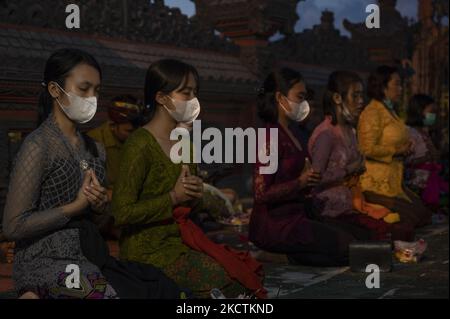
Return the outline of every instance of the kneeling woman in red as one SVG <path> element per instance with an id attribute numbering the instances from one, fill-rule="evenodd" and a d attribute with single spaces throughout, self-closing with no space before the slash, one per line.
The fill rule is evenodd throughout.
<path id="1" fill-rule="evenodd" d="M 308 167 L 308 158 L 307 145 L 302 145 L 300 136 L 298 132 L 298 123 L 304 120 L 309 114 L 309 106 L 305 99 L 306 94 L 305 83 L 300 73 L 288 68 L 284 68 L 271 73 L 266 79 L 259 95 L 258 109 L 260 118 L 266 123 L 267 137 L 265 145 L 258 145 L 258 152 L 273 153 L 276 149 L 278 158 L 278 170 L 272 174 L 262 174 L 263 163 L 257 162 L 254 168 L 254 206 L 250 222 L 249 237 L 252 242 L 260 248 L 271 252 L 286 254 L 291 262 L 311 265 L 330 266 L 344 265 L 348 263 L 348 244 L 354 240 L 356 235 L 333 223 L 325 223 L 309 219 L 310 215 L 315 215 L 308 204 L 309 190 L 320 182 L 320 174 Z M 276 129 L 278 133 L 278 139 L 270 138 L 270 129 Z"/>

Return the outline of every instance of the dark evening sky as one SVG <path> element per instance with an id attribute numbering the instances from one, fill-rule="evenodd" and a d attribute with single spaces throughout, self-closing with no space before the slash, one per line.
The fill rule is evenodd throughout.
<path id="1" fill-rule="evenodd" d="M 368 14 L 364 11 L 367 5 L 373 3 L 377 3 L 377 0 L 307 0 L 299 3 L 297 10 L 300 18 L 296 26 L 296 31 L 301 31 L 306 28 L 310 28 L 314 25 L 320 22 L 321 11 L 327 9 L 335 13 L 335 26 L 345 35 L 350 35 L 344 29 L 341 22 L 346 18 L 353 22 L 363 22 Z M 401 14 L 408 17 L 416 19 L 417 15 L 417 0 L 397 0 L 397 7 Z M 195 12 L 195 6 L 193 2 L 188 0 L 165 0 L 166 5 L 173 7 L 177 7 L 181 9 L 183 13 L 184 13 L 191 17 Z"/>

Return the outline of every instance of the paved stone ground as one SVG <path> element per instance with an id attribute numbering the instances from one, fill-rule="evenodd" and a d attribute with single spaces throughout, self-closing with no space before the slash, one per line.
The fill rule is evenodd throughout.
<path id="1" fill-rule="evenodd" d="M 423 259 L 418 264 L 403 264 L 395 262 L 391 273 L 380 273 L 380 289 L 366 289 L 365 281 L 368 274 L 364 273 L 354 273 L 346 268 L 327 268 L 318 269 L 295 266 L 286 266 L 270 264 L 266 266 L 268 278 L 267 286 L 272 290 L 281 287 L 278 298 L 334 298 L 338 299 L 359 298 L 373 299 L 422 298 L 449 298 L 448 274 L 449 270 L 449 237 L 448 224 L 440 227 L 432 227 L 421 232 L 422 237 L 427 241 L 429 246 Z"/>
<path id="2" fill-rule="evenodd" d="M 288 265 L 285 256 L 265 253 L 245 243 L 246 230 L 233 228 L 210 234 L 210 237 L 219 242 L 223 242 L 240 249 L 250 249 L 253 255 L 264 263 L 266 274 L 266 285 L 270 298 L 368 298 L 372 299 L 379 298 L 391 299 L 396 298 L 449 298 L 448 286 L 449 258 L 449 240 L 448 223 L 442 225 L 426 227 L 417 234 L 426 240 L 429 246 L 423 260 L 416 264 L 407 264 L 395 263 L 391 273 L 381 273 L 380 289 L 369 289 L 365 287 L 366 273 L 352 273 L 347 267 L 337 268 L 323 268 Z M 11 278 L 12 265 L 0 264 L 0 298 L 17 298 L 12 291 L 13 284 Z M 112 254 L 117 255 L 117 243 L 110 243 Z"/>

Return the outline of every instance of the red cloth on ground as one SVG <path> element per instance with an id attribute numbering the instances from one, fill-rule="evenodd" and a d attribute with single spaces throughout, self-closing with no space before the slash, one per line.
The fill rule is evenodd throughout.
<path id="1" fill-rule="evenodd" d="M 225 245 L 220 245 L 213 242 L 203 233 L 204 232 L 187 217 L 192 209 L 185 207 L 179 207 L 174 210 L 173 214 L 174 218 L 178 224 L 183 242 L 192 249 L 206 254 L 216 260 L 219 264 L 223 266 L 231 278 L 240 282 L 245 287 L 250 290 L 259 298 L 267 298 L 267 292 L 262 285 L 263 271 L 262 265 L 250 256 L 249 252 L 238 252 Z"/>

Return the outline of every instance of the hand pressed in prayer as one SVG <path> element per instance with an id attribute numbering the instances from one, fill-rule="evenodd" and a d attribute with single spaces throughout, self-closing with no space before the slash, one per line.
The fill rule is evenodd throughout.
<path id="1" fill-rule="evenodd" d="M 188 165 L 183 165 L 180 175 L 172 192 L 172 199 L 175 205 L 190 201 L 194 199 L 198 199 L 203 197 L 203 183 L 202 179 L 196 176 L 191 175 Z"/>
<path id="2" fill-rule="evenodd" d="M 351 163 L 347 165 L 346 172 L 349 174 L 347 175 L 352 175 L 356 174 L 357 175 L 361 175 L 365 170 L 364 158 L 362 156 L 358 158 L 358 159 Z"/>
<path id="3" fill-rule="evenodd" d="M 109 201 L 106 188 L 101 186 L 96 176 L 94 171 L 90 170 L 91 178 L 91 182 L 84 189 L 84 193 L 92 209 L 97 212 L 103 212 L 105 208 Z"/>
<path id="4" fill-rule="evenodd" d="M 410 155 L 411 154 L 413 150 L 412 149 L 413 145 L 411 140 L 410 140 L 406 143 L 401 145 L 398 149 L 395 155 L 396 156 L 402 157 L 406 157 Z"/>
<path id="5" fill-rule="evenodd" d="M 92 178 L 90 171 L 91 170 L 87 170 L 84 174 L 82 185 L 80 189 L 74 202 L 70 204 L 65 206 L 66 214 L 70 217 L 72 217 L 80 214 L 81 213 L 85 212 L 85 210 L 89 205 L 90 203 L 85 193 L 85 188 L 91 184 Z"/>
<path id="6" fill-rule="evenodd" d="M 203 182 L 201 178 L 200 177 L 191 175 L 192 176 L 187 176 L 182 179 L 182 182 L 184 186 L 186 195 L 190 196 L 193 199 L 198 199 L 203 197 Z"/>
<path id="7" fill-rule="evenodd" d="M 298 179 L 300 184 L 300 188 L 302 189 L 311 188 L 317 186 L 320 182 L 321 178 L 321 174 L 318 172 L 316 172 L 312 169 L 311 164 L 308 158 L 306 158 L 305 161 L 305 165 L 301 174 L 299 178 Z"/>

